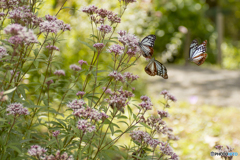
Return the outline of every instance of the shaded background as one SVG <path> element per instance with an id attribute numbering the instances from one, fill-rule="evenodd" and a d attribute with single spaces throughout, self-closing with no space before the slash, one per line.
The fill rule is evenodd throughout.
<path id="1" fill-rule="evenodd" d="M 136 35 L 141 39 L 147 35 L 151 34 L 155 34 L 157 38 L 154 48 L 154 56 L 161 62 L 165 64 L 168 70 L 169 80 L 164 80 L 159 77 L 153 77 L 147 76 L 143 69 L 147 63 L 144 58 L 137 62 L 137 67 L 133 67 L 129 71 L 139 75 L 140 78 L 136 85 L 136 96 L 139 97 L 141 93 L 147 93 L 153 100 L 156 108 L 160 107 L 159 101 L 160 97 L 159 93 L 165 88 L 178 98 L 178 102 L 168 111 L 172 114 L 170 123 L 173 128 L 175 133 L 181 137 L 179 141 L 173 143 L 172 145 L 182 159 L 213 159 L 210 154 L 215 144 L 230 145 L 240 154 L 240 139 L 239 132 L 240 112 L 239 108 L 240 102 L 240 86 L 239 82 L 240 78 L 240 53 L 239 49 L 240 45 L 240 2 L 237 0 L 144 0 L 138 0 L 137 2 L 129 5 L 122 19 L 122 23 L 118 26 L 117 30 L 126 30 Z M 81 8 L 88 5 L 93 4 L 100 8 L 110 9 L 118 13 L 119 11 L 119 5 L 118 0 L 111 1 L 101 0 L 68 0 L 66 4 L 66 8 L 58 14 L 58 18 L 71 25 L 73 31 L 64 33 L 62 45 L 57 45 L 61 50 L 60 54 L 63 65 L 66 69 L 72 63 L 76 64 L 79 59 L 90 61 L 92 54 L 89 49 L 77 41 L 77 39 L 89 42 L 90 24 L 87 15 L 81 12 Z M 194 64 L 189 64 L 187 60 L 190 42 L 196 38 L 200 42 L 208 39 L 207 50 L 208 56 L 205 63 L 199 67 Z M 39 13 L 43 17 L 47 10 L 53 16 L 57 11 L 65 0 L 49 0 L 44 3 Z M 100 57 L 101 61 L 110 62 L 111 60 L 108 55 Z M 107 67 L 103 64 L 102 68 Z M 218 156 L 213 158 L 220 159 Z"/>

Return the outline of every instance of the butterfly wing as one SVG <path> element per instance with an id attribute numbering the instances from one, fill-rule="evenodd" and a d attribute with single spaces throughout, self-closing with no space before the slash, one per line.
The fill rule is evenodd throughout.
<path id="1" fill-rule="evenodd" d="M 153 54 L 154 50 L 153 49 L 154 43 L 155 45 L 156 36 L 154 35 L 150 35 L 146 36 L 140 43 L 139 41 L 139 45 L 143 53 L 143 56 L 146 58 L 151 58 Z"/>
<path id="2" fill-rule="evenodd" d="M 161 76 L 165 79 L 168 79 L 167 70 L 165 66 L 161 63 L 153 58 L 152 58 L 149 63 L 145 68 L 145 72 L 149 75 L 151 76 L 155 76 L 156 75 Z"/>
<path id="3" fill-rule="evenodd" d="M 189 54 L 190 59 L 191 59 L 198 46 L 198 42 L 195 38 L 190 45 Z"/>
<path id="4" fill-rule="evenodd" d="M 206 49 L 207 41 L 206 39 L 203 43 L 198 46 L 192 54 L 192 57 L 191 55 L 190 60 L 194 62 L 195 64 L 199 65 L 203 64 L 206 59 L 207 55 L 205 52 L 206 52 Z M 190 49 L 191 51 L 191 47 L 190 45 Z"/>

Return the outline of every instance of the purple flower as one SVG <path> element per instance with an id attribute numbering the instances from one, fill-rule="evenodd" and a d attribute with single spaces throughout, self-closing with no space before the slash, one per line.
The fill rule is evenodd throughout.
<path id="1" fill-rule="evenodd" d="M 20 103 L 10 103 L 12 104 L 8 105 L 6 111 L 8 112 L 7 115 L 13 115 L 15 116 L 20 115 L 28 115 L 29 113 L 28 109 L 26 107 L 22 107 L 24 106 Z"/>
<path id="2" fill-rule="evenodd" d="M 101 50 L 105 45 L 102 43 L 96 43 L 92 46 L 94 47 L 98 50 Z"/>
<path id="3" fill-rule="evenodd" d="M 115 55 L 122 55 L 123 53 L 124 47 L 117 44 L 112 44 L 114 45 L 111 45 L 107 51 L 111 53 L 115 53 Z"/>
<path id="4" fill-rule="evenodd" d="M 84 108 L 86 107 L 81 107 L 83 108 L 76 109 L 74 110 L 73 115 L 77 117 L 82 118 L 93 120 L 97 121 L 96 122 L 100 120 L 104 117 L 104 118 L 108 118 L 108 116 L 104 113 L 102 113 L 95 109 L 88 107 Z"/>
<path id="5" fill-rule="evenodd" d="M 46 83 L 48 86 L 53 83 L 55 82 L 52 80 L 47 81 Z"/>
<path id="6" fill-rule="evenodd" d="M 53 137 L 57 137 L 60 133 L 60 131 L 58 130 L 56 131 L 55 131 L 52 133 Z"/>
<path id="7" fill-rule="evenodd" d="M 163 90 L 160 94 L 164 95 L 164 97 L 166 100 L 170 100 L 174 102 L 175 102 L 178 100 L 174 97 L 176 96 L 171 95 L 167 90 Z"/>
<path id="8" fill-rule="evenodd" d="M 160 142 L 160 141 L 156 139 L 153 139 L 148 142 L 148 143 L 152 148 L 156 148 L 158 144 L 159 146 Z"/>
<path id="9" fill-rule="evenodd" d="M 159 110 L 157 111 L 159 116 L 160 116 L 161 119 L 165 117 L 169 117 L 169 113 L 167 111 L 161 110 L 162 111 Z"/>
<path id="10" fill-rule="evenodd" d="M 54 73 L 55 75 L 62 76 L 60 75 L 65 76 L 65 71 L 63 70 L 56 70 Z"/>
<path id="11" fill-rule="evenodd" d="M 189 98 L 189 102 L 192 104 L 196 104 L 198 100 L 198 96 L 192 96 Z"/>
<path id="12" fill-rule="evenodd" d="M 7 26 L 4 30 L 4 31 L 6 34 L 10 34 L 13 36 L 11 37 L 10 37 L 8 41 L 11 43 L 16 45 L 25 43 L 29 44 L 30 43 L 38 43 L 37 37 L 36 36 L 31 29 L 27 29 L 27 28 L 22 26 L 19 24 L 11 24 Z"/>
<path id="13" fill-rule="evenodd" d="M 21 1 L 17 0 L 1 0 L 1 4 L 0 7 L 4 9 L 11 9 L 15 7 L 16 6 L 20 5 Z"/>
<path id="14" fill-rule="evenodd" d="M 75 71 L 80 71 L 81 69 L 81 67 L 75 64 L 71 64 L 73 65 L 70 65 L 70 69 L 74 70 Z"/>
<path id="15" fill-rule="evenodd" d="M 108 76 L 114 78 L 116 82 L 117 81 L 125 82 L 125 80 L 124 76 L 120 73 L 116 72 L 118 71 L 113 71 L 111 72 L 110 72 Z"/>
<path id="16" fill-rule="evenodd" d="M 109 12 L 108 10 L 104 9 L 100 8 L 102 9 L 97 9 L 96 12 L 101 18 L 104 18 L 108 16 Z"/>
<path id="17" fill-rule="evenodd" d="M 78 63 L 82 66 L 84 64 L 88 65 L 88 63 L 87 62 L 83 60 L 79 60 Z"/>
<path id="18" fill-rule="evenodd" d="M 172 160 L 179 160 L 179 156 L 175 153 L 173 153 L 170 158 Z"/>
<path id="19" fill-rule="evenodd" d="M 74 160 L 72 155 L 68 156 L 67 152 L 64 152 L 62 155 L 61 153 L 58 149 L 55 154 L 55 156 L 51 154 L 52 155 L 49 155 L 45 156 L 44 160 Z"/>
<path id="20" fill-rule="evenodd" d="M 124 45 L 127 46 L 127 54 L 131 57 L 136 55 L 140 50 L 138 46 L 139 39 L 134 35 L 126 32 L 127 31 L 120 31 L 118 32 L 119 36 L 118 38 L 119 42 L 120 42 Z"/>
<path id="21" fill-rule="evenodd" d="M 6 48 L 2 46 L 0 46 L 0 58 L 1 60 L 4 56 L 8 56 Z"/>
<path id="22" fill-rule="evenodd" d="M 112 27 L 108 25 L 105 25 L 101 24 L 101 26 L 97 28 L 99 31 L 105 34 L 110 33 L 112 31 Z"/>
<path id="23" fill-rule="evenodd" d="M 28 150 L 28 154 L 32 156 L 38 156 L 36 157 L 44 156 L 44 154 L 47 150 L 38 145 L 33 145 L 32 144 L 31 149 Z"/>
<path id="24" fill-rule="evenodd" d="M 86 93 L 83 91 L 79 91 L 75 94 L 78 96 L 82 96 L 81 97 Z"/>
<path id="25" fill-rule="evenodd" d="M 166 142 L 167 143 L 163 142 L 160 142 L 160 149 L 163 154 L 171 156 L 174 152 L 173 151 L 172 147 Z"/>
<path id="26" fill-rule="evenodd" d="M 107 94 L 112 94 L 113 93 L 109 87 L 105 92 Z M 107 88 L 105 87 L 101 88 L 104 90 Z"/>
<path id="27" fill-rule="evenodd" d="M 141 96 L 141 98 L 142 102 L 138 105 L 141 107 L 145 110 L 151 110 L 153 105 L 150 98 L 146 96 Z"/>
<path id="28" fill-rule="evenodd" d="M 60 51 L 58 47 L 54 46 L 49 44 L 49 45 L 46 46 L 47 49 L 51 50 L 55 50 Z"/>
<path id="29" fill-rule="evenodd" d="M 109 21 L 113 24 L 114 23 L 121 23 L 121 19 L 122 18 L 118 17 L 118 15 L 110 11 L 109 10 L 107 17 Z"/>
<path id="30" fill-rule="evenodd" d="M 129 72 L 125 72 L 124 75 L 125 79 L 131 83 L 132 82 L 135 80 L 136 80 L 140 77 L 137 75 L 133 75 L 133 74 Z"/>
<path id="31" fill-rule="evenodd" d="M 87 14 L 91 15 L 96 12 L 97 8 L 95 5 L 91 5 L 87 7 L 84 7 L 82 10 L 82 12 L 88 13 Z"/>
<path id="32" fill-rule="evenodd" d="M 77 124 L 78 129 L 83 131 L 84 135 L 86 132 L 90 132 L 88 133 L 95 131 L 95 129 L 96 129 L 94 125 L 93 125 L 89 122 L 86 120 L 79 120 Z"/>
<path id="33" fill-rule="evenodd" d="M 67 107 L 71 108 L 74 112 L 75 110 L 83 108 L 86 103 L 81 99 L 79 100 L 76 99 L 72 101 L 67 104 Z"/>

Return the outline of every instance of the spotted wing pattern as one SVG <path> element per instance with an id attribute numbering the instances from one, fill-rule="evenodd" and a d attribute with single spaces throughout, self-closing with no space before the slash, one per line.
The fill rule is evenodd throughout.
<path id="1" fill-rule="evenodd" d="M 190 59 L 189 57 L 190 61 L 191 61 L 198 65 L 199 65 L 203 64 L 206 59 L 207 56 L 206 51 L 207 40 L 205 40 L 202 44 L 198 45 L 197 40 L 193 40 L 193 41 L 190 46 L 190 50 L 189 53 Z"/>
<path id="2" fill-rule="evenodd" d="M 165 66 L 161 63 L 153 58 L 152 58 L 148 64 L 145 68 L 145 72 L 149 75 L 151 76 L 155 76 L 156 75 L 161 76 L 165 79 L 168 79 L 167 70 Z"/>
<path id="3" fill-rule="evenodd" d="M 154 35 L 150 35 L 146 36 L 140 43 L 139 41 L 139 46 L 141 49 L 143 53 L 143 56 L 146 58 L 151 58 L 153 54 L 154 50 L 153 49 L 154 43 L 155 45 L 156 36 Z"/>

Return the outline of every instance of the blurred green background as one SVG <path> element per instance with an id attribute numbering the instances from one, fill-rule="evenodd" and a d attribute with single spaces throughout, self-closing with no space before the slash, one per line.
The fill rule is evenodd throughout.
<path id="1" fill-rule="evenodd" d="M 215 144 L 230 145 L 240 154 L 240 141 L 239 130 L 240 114 L 238 98 L 240 94 L 239 78 L 240 58 L 240 1 L 238 0 L 137 0 L 137 3 L 130 4 L 122 18 L 122 23 L 118 26 L 117 30 L 126 30 L 136 35 L 141 39 L 150 34 L 155 34 L 157 38 L 154 49 L 154 56 L 168 67 L 169 81 L 167 82 L 158 77 L 154 77 L 146 76 L 143 69 L 147 62 L 142 58 L 137 64 L 138 67 L 134 67 L 128 70 L 140 76 L 139 82 L 135 83 L 136 89 L 135 93 L 137 97 L 146 92 L 152 97 L 156 107 L 159 108 L 159 92 L 164 89 L 167 89 L 178 98 L 178 102 L 169 110 L 172 115 L 170 123 L 176 134 L 180 136 L 180 141 L 174 142 L 173 146 L 182 159 L 213 159 L 210 154 Z M 61 51 L 59 55 L 63 64 L 63 69 L 68 68 L 70 64 L 77 63 L 78 60 L 83 59 L 89 62 L 92 56 L 92 52 L 85 46 L 78 42 L 77 39 L 91 43 L 88 39 L 91 32 L 90 24 L 87 15 L 81 12 L 81 8 L 88 5 L 93 4 L 100 8 L 105 8 L 113 11 L 119 13 L 119 4 L 118 0 L 109 1 L 103 0 L 68 0 L 65 6 L 66 8 L 59 13 L 58 18 L 71 25 L 72 29 L 71 32 L 65 32 L 62 38 L 64 39 L 59 47 Z M 219 102 L 227 102 L 222 105 L 204 100 L 194 102 L 182 97 L 187 90 L 191 92 L 199 81 L 197 72 L 202 73 L 202 79 L 214 73 L 217 80 L 221 80 L 222 76 L 226 79 L 217 82 L 218 85 L 214 86 L 217 94 L 212 94 L 213 98 L 219 98 Z M 208 56 L 205 63 L 202 66 L 200 71 L 195 64 L 188 64 L 187 58 L 190 43 L 195 37 L 199 41 L 208 40 L 207 50 Z M 43 17 L 47 13 L 54 15 L 65 0 L 48 0 L 40 7 L 42 7 L 38 14 Z M 196 74 L 194 81 L 188 88 L 180 83 L 174 83 L 171 79 L 176 79 L 183 78 L 182 83 L 188 78 L 190 71 Z M 236 83 L 234 93 L 231 93 L 236 99 L 237 103 L 228 103 L 228 99 L 231 89 L 227 88 Z M 106 68 L 109 61 L 111 61 L 110 56 L 101 56 L 101 61 L 105 62 L 101 68 Z M 218 87 L 229 95 L 219 96 Z M 150 86 L 157 84 L 159 88 L 153 92 Z M 215 78 L 208 79 L 215 84 Z M 205 82 L 202 87 L 208 86 L 208 82 Z M 195 92 L 191 94 L 199 97 L 198 93 Z M 181 85 L 183 86 L 177 90 L 173 90 Z M 236 76 L 229 76 L 228 73 Z M 220 159 L 218 156 L 213 158 Z M 237 79 L 232 82 L 231 79 Z M 234 158 L 238 160 L 239 156 Z"/>

